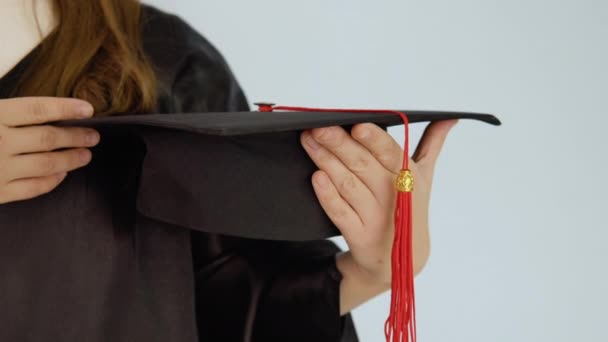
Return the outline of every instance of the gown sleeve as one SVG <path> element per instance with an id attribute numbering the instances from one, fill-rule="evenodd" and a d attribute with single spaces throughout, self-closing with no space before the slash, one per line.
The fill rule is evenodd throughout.
<path id="1" fill-rule="evenodd" d="M 193 253 L 196 276 L 197 306 L 197 318 L 201 341 L 281 341 L 354 342 L 358 341 L 351 314 L 340 316 L 339 299 L 339 287 L 342 276 L 336 267 L 335 256 L 340 249 L 328 240 L 304 242 L 266 241 L 219 236 L 192 230 Z M 213 46 L 196 33 L 190 33 L 196 43 L 194 48 L 183 54 L 170 86 L 170 103 L 164 106 L 174 112 L 247 111 L 249 106 L 245 95 L 224 59 Z"/>

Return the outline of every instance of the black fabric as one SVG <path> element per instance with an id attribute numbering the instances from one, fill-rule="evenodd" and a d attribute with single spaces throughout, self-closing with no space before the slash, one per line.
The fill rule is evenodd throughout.
<path id="1" fill-rule="evenodd" d="M 335 266 L 334 256 L 338 249 L 329 241 L 296 242 L 264 241 L 252 244 L 243 239 L 224 237 L 219 242 L 217 236 L 200 234 L 194 237 L 193 244 L 210 243 L 218 249 L 228 251 L 212 263 L 201 262 L 197 275 L 197 303 L 201 340 L 216 341 L 358 341 L 350 316 L 343 318 L 336 314 L 339 310 L 339 287 L 334 286 L 343 278 Z M 229 303 L 228 307 L 249 307 L 248 311 L 210 310 L 207 306 L 220 306 Z M 199 256 L 195 260 L 205 260 L 205 256 Z M 233 329 L 238 326 L 245 329 Z"/>
<path id="2" fill-rule="evenodd" d="M 30 65 L 39 49 L 40 46 L 37 46 L 14 66 L 7 74 L 0 78 L 0 99 L 10 97 L 18 82 L 21 78 L 26 70 L 26 68 Z"/>
<path id="3" fill-rule="evenodd" d="M 150 128 L 158 128 L 172 136 L 180 137 L 182 132 L 187 133 L 194 133 L 199 136 L 232 137 L 238 136 L 244 139 L 261 140 L 269 140 L 268 147 L 273 148 L 279 141 L 269 141 L 283 133 L 297 133 L 305 129 L 338 125 L 348 127 L 358 123 L 371 122 L 383 127 L 403 124 L 402 118 L 397 114 L 377 113 L 335 112 L 302 112 L 280 111 L 265 112 L 253 111 L 231 111 L 233 112 L 193 113 L 186 113 L 138 115 L 121 115 L 80 120 L 67 120 L 54 124 L 62 126 L 80 125 L 78 126 L 114 128 L 137 127 L 138 131 L 133 133 L 144 137 L 157 130 Z M 440 111 L 399 110 L 407 114 L 409 123 L 427 122 L 439 120 L 460 119 L 470 119 L 477 120 L 495 125 L 500 125 L 500 121 L 492 114 L 462 112 Z M 231 138 L 222 138 L 213 143 L 225 141 L 230 142 Z M 247 144 L 249 140 L 239 140 L 242 145 Z M 256 158 L 260 155 L 254 152 L 250 158 Z M 300 152 L 299 148 L 291 152 Z"/>
<path id="4" fill-rule="evenodd" d="M 127 128 L 103 132 L 102 144 L 94 149 L 94 159 L 88 167 L 70 173 L 61 185 L 49 194 L 31 200 L 0 205 L 0 341 L 124 341 L 167 342 L 222 341 L 303 341 L 352 342 L 357 340 L 350 316 L 339 316 L 339 287 L 341 276 L 335 266 L 336 246 L 324 240 L 307 242 L 263 241 L 205 233 L 153 219 L 137 213 L 136 203 L 141 167 L 148 147 Z M 178 18 L 146 6 L 144 14 L 144 46 L 158 73 L 160 95 L 156 112 L 165 113 L 248 110 L 247 101 L 226 63 L 212 45 Z M 27 64 L 27 58 L 0 81 L 0 95 L 7 97 Z"/>
<path id="5" fill-rule="evenodd" d="M 338 231 L 321 208 L 310 183 L 311 176 L 317 168 L 302 148 L 299 137 L 301 129 L 332 125 L 350 126 L 362 122 L 373 122 L 383 126 L 403 124 L 401 117 L 393 114 L 270 112 L 228 112 L 222 113 L 155 115 L 136 115 L 63 122 L 63 125 L 84 125 L 103 129 L 109 134 L 118 131 L 129 131 L 132 136 L 140 139 L 146 148 L 139 189 L 136 199 L 138 212 L 149 218 L 200 231 L 250 238 L 299 241 L 316 240 L 338 235 Z M 410 122 L 417 122 L 457 118 L 479 120 L 495 124 L 501 123 L 494 116 L 487 114 L 421 111 L 406 111 Z"/>

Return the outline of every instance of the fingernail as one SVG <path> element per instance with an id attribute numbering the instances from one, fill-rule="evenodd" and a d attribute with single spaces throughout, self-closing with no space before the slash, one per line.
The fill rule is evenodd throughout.
<path id="1" fill-rule="evenodd" d="M 316 142 L 312 136 L 308 135 L 306 139 L 305 139 L 308 146 L 314 150 L 316 150 L 320 148 L 320 145 Z"/>
<path id="2" fill-rule="evenodd" d="M 86 136 L 86 141 L 88 145 L 93 145 L 98 143 L 100 138 L 98 133 L 96 132 L 88 132 Z"/>
<path id="3" fill-rule="evenodd" d="M 80 151 L 79 156 L 79 157 L 81 161 L 86 163 L 87 162 L 90 160 L 90 153 L 88 150 L 87 150 Z"/>
<path id="4" fill-rule="evenodd" d="M 91 117 L 93 114 L 94 110 L 91 104 L 87 103 L 82 103 L 84 104 L 79 105 L 77 109 L 77 111 L 78 115 L 84 118 L 89 117 Z"/>

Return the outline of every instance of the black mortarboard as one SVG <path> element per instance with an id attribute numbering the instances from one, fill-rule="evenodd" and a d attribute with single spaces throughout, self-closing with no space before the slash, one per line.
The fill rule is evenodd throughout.
<path id="1" fill-rule="evenodd" d="M 405 124 L 405 147 L 401 174 L 396 180 L 397 201 L 395 209 L 395 232 L 392 250 L 392 287 L 390 312 L 385 325 L 386 342 L 416 341 L 416 335 L 412 239 L 412 196 L 414 181 L 408 166 L 409 123 L 451 119 L 475 119 L 499 126 L 500 122 L 494 115 L 458 112 L 321 109 L 300 107 L 275 107 L 270 104 L 260 104 L 259 112 L 240 112 L 134 115 L 63 121 L 60 125 L 88 126 L 101 129 L 103 142 L 104 132 L 119 132 L 137 140 L 135 145 L 143 146 L 143 156 L 126 156 L 126 160 L 143 160 L 136 168 L 140 173 L 136 194 L 126 194 L 135 198 L 137 211 L 147 218 L 195 230 L 249 238 L 283 240 L 316 240 L 338 235 L 338 231 L 321 208 L 309 180 L 316 167 L 300 144 L 300 132 L 307 129 L 329 126 L 342 126 L 349 128 L 356 123 L 371 122 L 385 128 L 394 125 Z M 122 159 L 110 159 L 106 162 L 117 165 Z"/>
<path id="2" fill-rule="evenodd" d="M 348 128 L 356 123 L 371 122 L 384 128 L 403 123 L 402 119 L 395 114 L 327 112 L 229 112 L 173 114 L 127 115 L 63 121 L 56 124 L 63 126 L 85 126 L 99 129 L 103 138 L 115 131 L 127 132 L 144 144 L 146 150 L 142 165 L 136 206 L 140 214 L 152 219 L 196 230 L 250 238 L 281 240 L 316 240 L 338 235 L 338 231 L 325 214 L 317 200 L 310 182 L 311 175 L 317 169 L 300 144 L 299 133 L 305 129 L 339 125 Z M 474 119 L 497 125 L 501 123 L 494 115 L 458 112 L 418 111 L 405 111 L 410 123 L 451 119 Z"/>

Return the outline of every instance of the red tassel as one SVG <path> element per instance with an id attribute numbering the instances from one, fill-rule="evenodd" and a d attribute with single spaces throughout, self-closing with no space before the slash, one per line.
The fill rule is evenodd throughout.
<path id="1" fill-rule="evenodd" d="M 413 179 L 409 167 L 409 120 L 405 114 L 397 111 L 383 110 L 338 109 L 280 106 L 268 103 L 258 103 L 259 111 L 268 112 L 275 110 L 311 112 L 339 112 L 362 113 L 388 113 L 400 115 L 404 121 L 405 137 L 402 170 L 396 182 L 398 194 L 394 217 L 395 230 L 392 251 L 392 273 L 391 302 L 389 315 L 385 323 L 385 336 L 387 342 L 416 342 L 416 325 L 413 259 L 413 242 L 412 203 Z"/>

